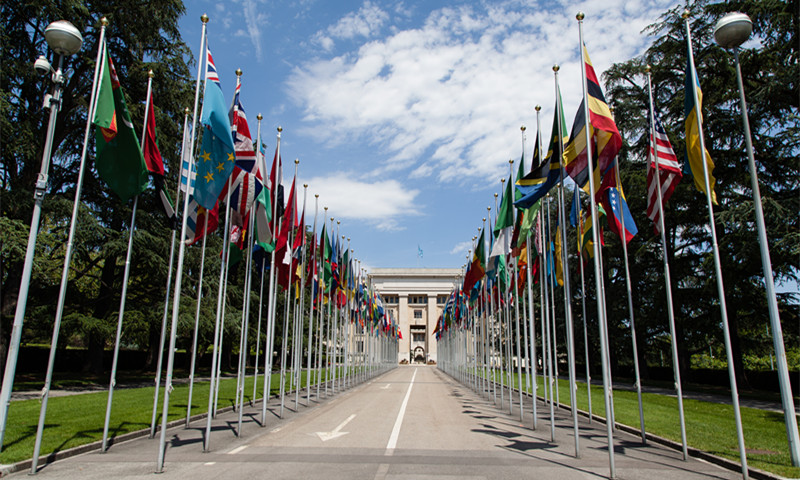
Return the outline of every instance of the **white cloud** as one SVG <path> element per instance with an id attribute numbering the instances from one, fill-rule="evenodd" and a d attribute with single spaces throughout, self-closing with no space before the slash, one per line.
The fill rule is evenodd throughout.
<path id="1" fill-rule="evenodd" d="M 313 40 L 326 51 L 330 51 L 333 47 L 335 39 L 352 39 L 356 37 L 370 38 L 377 34 L 389 17 L 387 13 L 379 7 L 368 0 L 361 7 L 357 12 L 350 13 L 342 18 L 335 24 L 322 31 L 316 33 Z"/>
<path id="2" fill-rule="evenodd" d="M 339 55 L 317 58 L 295 68 L 287 83 L 292 99 L 304 108 L 304 118 L 329 146 L 357 140 L 371 144 L 383 154 L 383 159 L 371 165 L 373 175 L 402 172 L 413 178 L 432 177 L 440 182 L 494 181 L 507 171 L 507 160 L 520 158 L 520 124 L 527 125 L 526 154 L 528 161 L 535 134 L 535 105 L 542 104 L 541 129 L 546 132 L 550 129 L 554 100 L 553 63 L 561 66 L 559 76 L 568 125 L 580 100 L 581 88 L 576 11 L 586 11 L 584 36 L 598 76 L 613 63 L 623 61 L 641 52 L 649 40 L 640 33 L 645 26 L 657 20 L 661 12 L 671 4 L 665 0 L 642 2 L 633 10 L 622 0 L 601 2 L 562 2 L 561 6 L 544 10 L 540 5 L 522 6 L 517 2 L 449 7 L 433 11 L 417 28 L 401 30 L 390 27 L 391 35 L 375 40 L 374 33 L 388 21 L 380 9 L 369 2 L 318 35 L 317 41 L 332 48 L 335 38 L 366 38 L 359 48 Z"/>
<path id="3" fill-rule="evenodd" d="M 468 253 L 472 247 L 473 243 L 472 241 L 464 241 L 458 243 L 453 247 L 449 253 L 452 255 L 464 255 Z"/>
<path id="4" fill-rule="evenodd" d="M 320 194 L 320 213 L 325 206 L 329 208 L 328 215 L 338 219 L 356 219 L 373 225 L 380 230 L 401 230 L 399 219 L 404 216 L 419 215 L 415 200 L 420 191 L 407 188 L 395 180 L 384 180 L 372 182 L 358 180 L 354 175 L 343 172 L 336 172 L 329 175 L 311 178 L 308 182 L 309 186 L 308 193 L 313 202 L 313 194 Z"/>
<path id="5" fill-rule="evenodd" d="M 264 28 L 268 18 L 266 14 L 257 12 L 256 0 L 244 0 L 243 5 L 243 14 L 245 21 L 247 32 L 255 51 L 255 58 L 260 61 L 262 59 L 261 34 L 261 28 Z"/>

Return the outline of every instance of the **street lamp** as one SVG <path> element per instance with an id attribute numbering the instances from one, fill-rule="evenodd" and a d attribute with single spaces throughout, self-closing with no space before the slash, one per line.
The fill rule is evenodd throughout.
<path id="1" fill-rule="evenodd" d="M 0 398 L 0 408 L 3 412 L 0 416 L 0 448 L 1 450 L 6 427 L 7 414 L 12 389 L 28 295 L 41 213 L 41 207 L 47 184 L 56 120 L 61 104 L 62 87 L 64 80 L 62 69 L 64 58 L 78 52 L 84 40 L 77 28 L 67 21 L 62 20 L 51 23 L 45 30 L 45 38 L 50 48 L 57 56 L 57 69 L 53 69 L 50 62 L 42 55 L 34 63 L 34 68 L 37 73 L 44 75 L 50 74 L 53 85 L 52 93 L 45 96 L 44 108 L 50 108 L 50 113 L 40 172 L 34 187 L 34 204 L 28 242 L 11 336 Z"/>
<path id="2" fill-rule="evenodd" d="M 759 243 L 763 269 L 772 336 L 778 364 L 777 368 L 791 460 L 794 466 L 800 466 L 800 441 L 797 424 L 780 321 L 762 206 L 752 145 L 751 134 L 738 53 L 740 45 L 749 39 L 752 31 L 752 22 L 746 14 L 738 12 L 731 12 L 722 17 L 717 23 L 714 30 L 715 40 L 722 48 L 733 49 L 735 62 L 741 109 L 754 203 Z"/>

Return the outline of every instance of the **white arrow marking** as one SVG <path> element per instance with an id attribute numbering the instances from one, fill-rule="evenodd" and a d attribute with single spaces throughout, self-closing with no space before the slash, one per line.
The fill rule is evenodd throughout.
<path id="1" fill-rule="evenodd" d="M 384 389 L 384 390 L 389 388 L 391 384 L 387 384 L 383 387 L 380 388 L 383 389 Z"/>
<path id="2" fill-rule="evenodd" d="M 352 414 L 332 431 L 328 432 L 315 432 L 318 437 L 324 442 L 347 434 L 350 432 L 341 432 L 341 429 L 354 418 L 356 417 L 356 414 Z"/>

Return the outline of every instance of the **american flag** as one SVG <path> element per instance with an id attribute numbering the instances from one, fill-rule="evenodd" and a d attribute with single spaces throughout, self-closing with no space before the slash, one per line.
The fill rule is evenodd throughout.
<path id="1" fill-rule="evenodd" d="M 655 183 L 655 159 L 657 154 L 659 170 L 659 177 L 663 203 L 665 204 L 671 196 L 675 188 L 682 178 L 682 170 L 669 140 L 656 112 L 654 112 L 654 121 L 655 141 L 651 137 L 647 178 L 648 204 L 647 215 L 654 223 L 655 230 L 659 233 L 659 219 L 660 209 Z"/>

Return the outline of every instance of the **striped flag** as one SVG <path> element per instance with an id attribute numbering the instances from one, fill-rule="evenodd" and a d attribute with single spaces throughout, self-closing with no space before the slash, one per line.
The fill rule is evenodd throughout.
<path id="1" fill-rule="evenodd" d="M 650 152 L 650 160 L 647 173 L 647 186 L 648 198 L 647 215 L 654 223 L 655 232 L 660 232 L 659 224 L 660 207 L 656 190 L 655 174 L 656 162 L 655 164 L 656 155 L 658 160 L 660 186 L 662 195 L 662 200 L 664 204 L 669 200 L 675 188 L 682 178 L 682 169 L 675 154 L 665 131 L 656 112 L 654 111 L 654 122 L 655 140 L 651 133 Z"/>
<path id="2" fill-rule="evenodd" d="M 230 190 L 230 207 L 241 215 L 242 220 L 246 217 L 263 187 L 262 183 L 253 174 L 246 172 L 236 165 L 231 175 L 230 183 L 225 183 L 219 196 L 219 201 L 228 201 L 228 193 Z"/>
<path id="3" fill-rule="evenodd" d="M 232 129 L 236 161 L 236 165 L 246 172 L 257 174 L 259 170 L 256 160 L 256 155 L 245 113 L 239 97 L 241 84 L 236 86 L 232 107 L 229 113 Z"/>
<path id="4" fill-rule="evenodd" d="M 214 232 L 218 227 L 219 222 L 218 203 L 209 211 L 199 205 L 192 196 L 190 199 L 188 210 L 189 214 L 187 218 L 187 234 L 184 240 L 186 244 L 191 245 L 202 239 L 205 234 Z M 206 232 L 206 216 L 208 216 L 208 223 Z"/>

